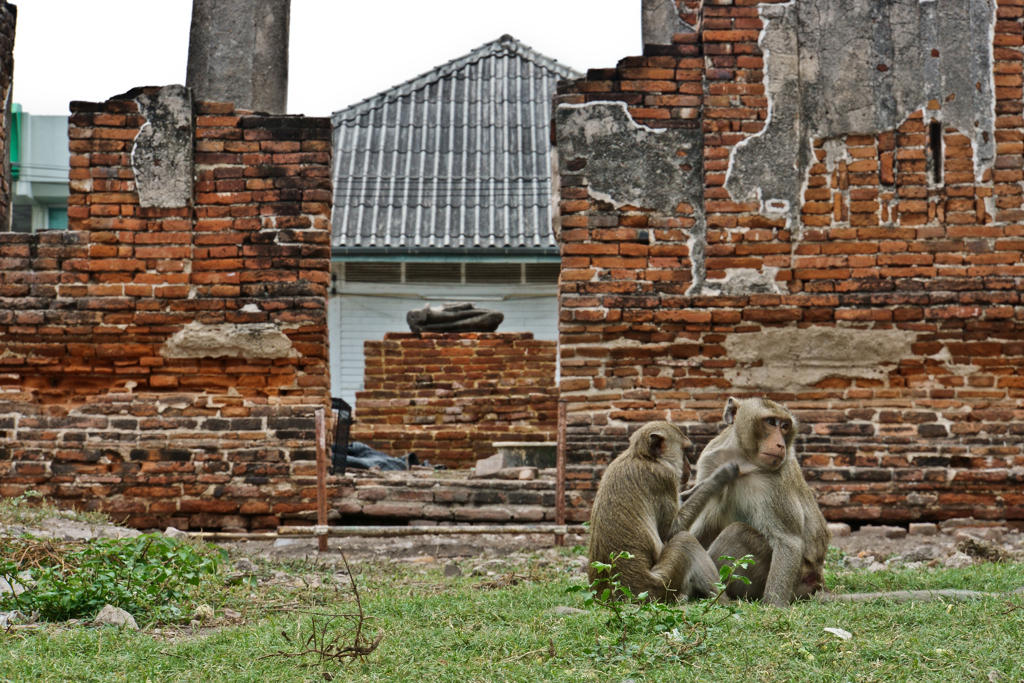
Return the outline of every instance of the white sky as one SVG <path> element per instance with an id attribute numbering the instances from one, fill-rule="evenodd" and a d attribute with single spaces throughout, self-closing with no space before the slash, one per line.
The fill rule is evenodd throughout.
<path id="1" fill-rule="evenodd" d="M 640 0 L 291 0 L 288 112 L 322 117 L 421 74 L 507 33 L 539 52 L 577 70 L 612 67 L 621 58 L 641 51 Z M 39 115 L 66 115 L 71 100 L 102 101 L 138 86 L 185 83 L 191 0 L 12 0 L 18 7 L 13 98 L 26 112 Z"/>

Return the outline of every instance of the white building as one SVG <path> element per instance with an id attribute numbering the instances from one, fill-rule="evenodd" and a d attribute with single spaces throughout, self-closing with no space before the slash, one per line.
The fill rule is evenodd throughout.
<path id="1" fill-rule="evenodd" d="M 448 301 L 468 301 L 505 314 L 499 332 L 533 332 L 537 339 L 557 339 L 557 291 L 560 257 L 553 227 L 550 130 L 551 102 L 558 81 L 581 76 L 506 35 L 463 57 L 334 114 L 334 205 L 332 221 L 332 294 L 329 307 L 332 394 L 355 405 L 355 394 L 363 385 L 363 341 L 382 339 L 386 332 L 409 332 L 405 317 L 409 310 Z"/>
<path id="2" fill-rule="evenodd" d="M 36 232 L 52 229 L 68 229 L 67 202 L 69 194 L 69 167 L 68 116 L 37 116 L 22 112 L 19 104 L 13 104 L 12 109 L 11 163 L 13 192 L 11 229 L 16 232 Z"/>

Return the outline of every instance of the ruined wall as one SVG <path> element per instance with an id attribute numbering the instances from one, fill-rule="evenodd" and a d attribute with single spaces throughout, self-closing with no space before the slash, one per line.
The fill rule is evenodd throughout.
<path id="1" fill-rule="evenodd" d="M 13 55 L 16 28 L 17 6 L 0 0 L 0 110 L 0 152 L 2 159 L 0 166 L 0 232 L 10 230 L 11 221 L 12 185 L 10 158 L 11 144 L 11 114 L 12 92 L 14 62 Z"/>
<path id="2" fill-rule="evenodd" d="M 493 441 L 557 441 L 556 342 L 533 339 L 533 333 L 479 333 L 437 334 L 387 333 L 383 341 L 365 341 L 365 370 L 364 391 L 358 392 L 351 437 L 396 457 L 412 451 L 422 460 L 451 467 L 472 467 L 477 459 L 494 455 Z"/>
<path id="3" fill-rule="evenodd" d="M 626 58 L 614 69 L 595 70 L 559 91 L 555 116 L 562 191 L 561 390 L 569 402 L 570 461 L 603 463 L 621 450 L 631 429 L 650 419 L 670 419 L 687 427 L 698 451 L 716 433 L 726 396 L 766 395 L 791 406 L 802 422 L 798 453 L 828 519 L 901 521 L 965 516 L 1024 519 L 1024 309 L 1019 301 L 1024 267 L 1022 192 L 1022 8 L 1018 1 L 951 0 L 840 4 L 817 0 L 782 3 L 720 0 L 701 6 L 697 34 L 675 34 L 673 45 L 647 46 L 645 56 Z M 644 184 L 645 164 L 657 173 L 675 156 L 679 170 L 672 188 Z M 635 170 L 623 173 L 598 149 L 630 149 L 617 157 Z"/>
<path id="4" fill-rule="evenodd" d="M 105 511 L 138 527 L 218 528 L 276 526 L 284 516 L 315 508 L 314 410 L 329 405 L 325 288 L 329 282 L 330 120 L 250 114 L 223 103 L 194 102 L 182 86 L 140 89 L 104 103 L 73 102 L 69 127 L 71 166 L 68 232 L 0 235 L 0 495 L 15 495 L 31 487 L 63 504 Z"/>

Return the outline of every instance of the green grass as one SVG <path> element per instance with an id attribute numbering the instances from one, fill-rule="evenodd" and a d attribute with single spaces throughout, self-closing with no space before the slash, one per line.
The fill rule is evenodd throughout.
<path id="1" fill-rule="evenodd" d="M 971 603 L 924 603 L 796 604 L 783 611 L 745 603 L 732 615 L 718 607 L 709 613 L 719 624 L 684 630 L 683 640 L 704 639 L 678 659 L 679 646 L 655 634 L 635 634 L 630 641 L 643 647 L 642 654 L 619 661 L 589 655 L 598 639 L 607 646 L 620 634 L 608 627 L 609 611 L 592 608 L 584 614 L 558 617 L 549 610 L 558 605 L 582 607 L 582 597 L 564 591 L 583 580 L 581 573 L 552 567 L 519 569 L 534 579 L 515 586 L 490 590 L 473 588 L 482 578 L 444 579 L 438 570 L 383 564 L 354 566 L 371 639 L 380 628 L 386 634 L 378 649 L 361 662 L 317 664 L 316 659 L 259 658 L 279 650 L 295 651 L 307 634 L 310 617 L 299 611 L 275 611 L 275 607 L 351 613 L 356 610 L 348 585 L 296 590 L 243 586 L 224 587 L 207 598 L 220 616 L 223 606 L 242 610 L 247 622 L 189 635 L 187 625 L 174 643 L 144 632 L 52 626 L 0 636 L 0 681 L 323 681 L 325 671 L 344 681 L 488 682 L 521 681 L 880 681 L 986 681 L 993 670 L 1005 681 L 1024 680 L 1024 596 L 1002 597 Z M 1024 586 L 1024 564 L 987 565 L 955 570 L 888 572 L 826 572 L 827 585 L 846 591 L 959 588 L 998 592 Z M 264 568 L 263 576 L 282 568 L 290 573 L 330 575 L 332 571 L 295 563 Z M 854 634 L 848 642 L 822 630 L 836 626 Z M 695 618 L 702 605 L 683 606 Z"/>

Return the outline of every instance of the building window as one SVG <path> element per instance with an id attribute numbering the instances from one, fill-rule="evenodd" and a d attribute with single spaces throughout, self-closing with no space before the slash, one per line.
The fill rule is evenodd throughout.
<path id="1" fill-rule="evenodd" d="M 32 232 L 32 205 L 16 204 L 12 206 L 12 224 L 11 228 L 13 232 L 19 232 L 28 233 Z"/>
<path id="2" fill-rule="evenodd" d="M 63 207 L 49 207 L 47 210 L 47 228 L 50 230 L 68 230 L 68 216 L 67 209 Z"/>

